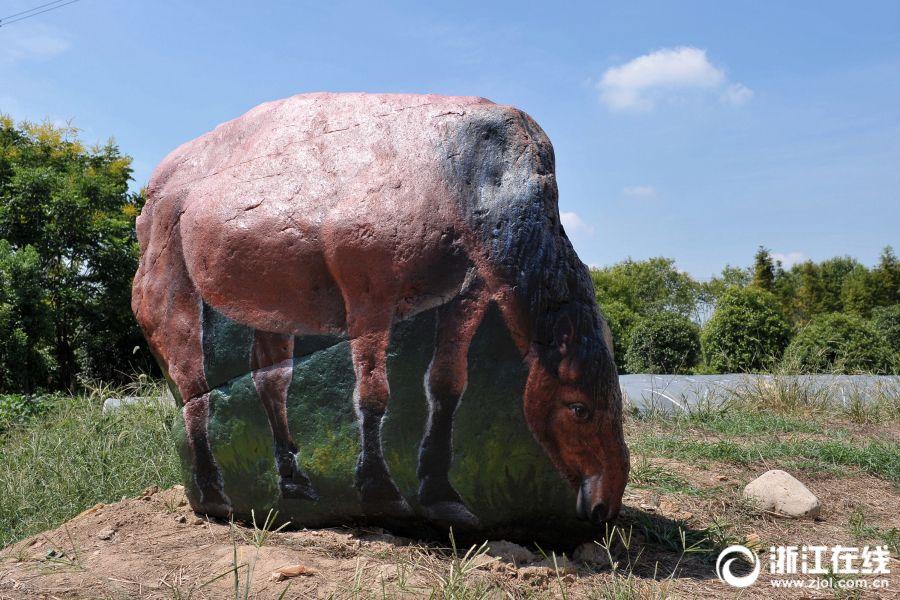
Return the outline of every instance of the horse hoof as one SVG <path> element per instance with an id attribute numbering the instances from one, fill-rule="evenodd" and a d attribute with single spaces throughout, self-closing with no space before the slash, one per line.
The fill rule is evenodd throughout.
<path id="1" fill-rule="evenodd" d="M 191 505 L 195 512 L 213 517 L 227 519 L 231 517 L 233 513 L 233 509 L 230 500 L 224 492 L 219 486 L 200 486 L 200 500 L 196 506 Z"/>
<path id="2" fill-rule="evenodd" d="M 233 510 L 230 503 L 220 502 L 212 502 L 202 501 L 195 507 L 193 507 L 194 511 L 199 514 L 204 514 L 210 517 L 225 519 L 229 519 L 233 515 Z"/>
<path id="3" fill-rule="evenodd" d="M 476 529 L 480 527 L 480 522 L 476 516 L 461 502 L 447 501 L 441 501 L 424 507 L 428 519 L 440 524 L 454 527 L 460 529 Z"/>
<path id="4" fill-rule="evenodd" d="M 309 479 L 304 476 L 302 479 L 298 478 L 289 479 L 283 478 L 280 481 L 280 488 L 283 498 L 288 499 L 292 499 L 318 501 L 320 497 Z"/>

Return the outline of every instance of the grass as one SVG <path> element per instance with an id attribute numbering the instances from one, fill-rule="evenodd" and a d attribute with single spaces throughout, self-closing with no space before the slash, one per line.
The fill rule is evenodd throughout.
<path id="1" fill-rule="evenodd" d="M 849 522 L 849 527 L 851 535 L 857 540 L 861 542 L 874 541 L 878 544 L 887 546 L 892 554 L 896 556 L 900 554 L 900 530 L 896 527 L 891 527 L 890 529 L 877 527 L 869 524 L 863 512 L 857 509 L 850 517 Z"/>
<path id="2" fill-rule="evenodd" d="M 632 450 L 669 458 L 723 462 L 747 465 L 759 462 L 774 462 L 785 466 L 790 465 L 808 470 L 839 473 L 843 467 L 854 467 L 896 483 L 900 485 L 900 444 L 893 442 L 871 441 L 862 443 L 852 440 L 843 441 L 831 440 L 768 440 L 754 443 L 741 443 L 730 440 L 702 441 L 677 435 L 647 435 L 632 441 Z"/>
<path id="3" fill-rule="evenodd" d="M 180 414 L 175 406 L 161 402 L 142 403 L 126 406 L 109 414 L 103 414 L 102 404 L 105 397 L 128 395 L 161 396 L 161 389 L 156 385 L 140 382 L 124 390 L 95 385 L 84 394 L 70 397 L 55 397 L 41 415 L 25 419 L 0 434 L 0 547 L 26 536 L 57 526 L 91 506 L 119 500 L 124 496 L 134 496 L 150 485 L 171 486 L 181 479 L 180 467 L 170 434 L 171 428 Z"/>
<path id="4" fill-rule="evenodd" d="M 830 389 L 816 387 L 797 377 L 776 375 L 767 379 L 748 378 L 745 385 L 733 391 L 724 391 L 675 413 L 654 405 L 642 412 L 629 411 L 629 445 L 634 453 L 681 460 L 733 463 L 743 466 L 764 462 L 770 467 L 779 466 L 816 472 L 843 473 L 849 467 L 873 474 L 900 485 L 900 447 L 896 433 L 900 420 L 900 389 L 895 385 L 884 385 L 875 396 L 864 402 L 857 391 L 851 389 L 849 397 L 839 397 Z M 636 482 L 640 485 L 655 477 L 638 461 Z M 875 424 L 888 430 L 888 436 L 874 436 L 861 429 Z M 674 490 L 676 481 L 666 472 L 669 482 L 651 482 L 653 487 Z"/>
<path id="5" fill-rule="evenodd" d="M 704 491 L 690 485 L 681 477 L 662 466 L 651 462 L 645 454 L 637 454 L 632 457 L 631 470 L 629 476 L 629 485 L 636 487 L 652 489 L 667 493 L 678 493 L 690 495 L 704 495 Z"/>
<path id="6" fill-rule="evenodd" d="M 773 377 L 725 397 L 713 398 L 675 414 L 652 409 L 626 418 L 626 432 L 633 456 L 630 487 L 692 497 L 689 502 L 718 502 L 733 492 L 724 485 L 698 489 L 659 459 L 668 459 L 690 464 L 723 464 L 840 473 L 863 471 L 900 485 L 900 445 L 895 434 L 900 424 L 900 394 L 892 388 L 868 403 L 853 397 L 837 399 L 788 378 Z M 181 481 L 180 464 L 172 443 L 171 430 L 180 415 L 176 406 L 154 402 L 129 405 L 105 415 L 101 405 L 106 396 L 160 396 L 160 387 L 142 381 L 124 390 L 95 386 L 81 396 L 40 398 L 0 397 L 0 546 L 61 524 L 90 506 L 136 495 L 152 484 L 168 487 Z M 730 520 L 714 518 L 697 525 L 634 509 L 626 509 L 619 525 L 597 542 L 608 555 L 612 577 L 600 578 L 578 596 L 607 599 L 662 598 L 671 596 L 679 569 L 713 560 L 721 548 L 736 543 L 750 544 L 747 524 L 753 520 L 729 495 L 721 510 Z M 399 592 L 460 599 L 506 597 L 510 590 L 484 577 L 485 545 L 457 550 L 455 543 L 447 550 L 424 549 L 410 558 L 382 557 L 396 562 L 396 581 L 389 585 Z M 174 571 L 162 582 L 175 598 L 190 598 L 213 583 L 229 577 L 234 598 L 249 598 L 260 547 L 271 541 L 273 516 L 269 515 L 260 527 L 254 520 L 251 529 L 231 528 L 234 553 L 232 568 L 197 586 L 190 583 L 183 570 Z M 887 544 L 895 555 L 900 551 L 899 530 L 873 525 L 861 511 L 851 515 L 846 532 L 861 543 Z M 560 597 L 570 597 L 571 582 L 551 551 L 549 591 Z M 339 597 L 371 597 L 379 595 L 359 562 L 358 574 Z M 72 544 L 49 559 L 78 569 L 80 551 Z M 238 542 L 252 546 L 249 557 L 240 556 Z"/>

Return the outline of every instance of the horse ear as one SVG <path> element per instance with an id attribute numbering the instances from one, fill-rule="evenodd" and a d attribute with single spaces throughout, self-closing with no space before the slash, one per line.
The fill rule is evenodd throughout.
<path id="1" fill-rule="evenodd" d="M 571 319 L 568 315 L 563 315 L 556 323 L 554 327 L 554 342 L 561 356 L 566 357 L 571 350 L 571 345 L 575 337 L 574 326 Z"/>

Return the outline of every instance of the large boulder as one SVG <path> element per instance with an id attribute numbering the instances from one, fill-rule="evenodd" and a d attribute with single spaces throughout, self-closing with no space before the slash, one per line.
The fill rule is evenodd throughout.
<path id="1" fill-rule="evenodd" d="M 629 464 L 621 424 L 622 401 L 606 326 L 596 306 L 590 277 L 560 225 L 552 145 L 537 124 L 521 111 L 479 98 L 402 95 L 308 94 L 264 104 L 173 151 L 154 172 L 137 226 L 141 257 L 132 295 L 133 311 L 177 397 L 184 403 L 184 429 L 180 431 L 188 497 L 194 510 L 216 517 L 261 518 L 270 509 L 297 525 L 314 526 L 360 522 L 386 524 L 397 530 L 464 532 L 507 539 L 557 539 L 586 530 L 577 517 L 597 525 L 618 515 Z"/>

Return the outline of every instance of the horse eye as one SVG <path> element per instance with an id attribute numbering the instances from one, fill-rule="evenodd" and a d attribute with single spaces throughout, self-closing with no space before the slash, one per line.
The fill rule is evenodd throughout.
<path id="1" fill-rule="evenodd" d="M 590 411 L 585 405 L 578 403 L 569 404 L 569 408 L 576 420 L 580 421 L 584 421 L 588 420 L 590 416 Z"/>

